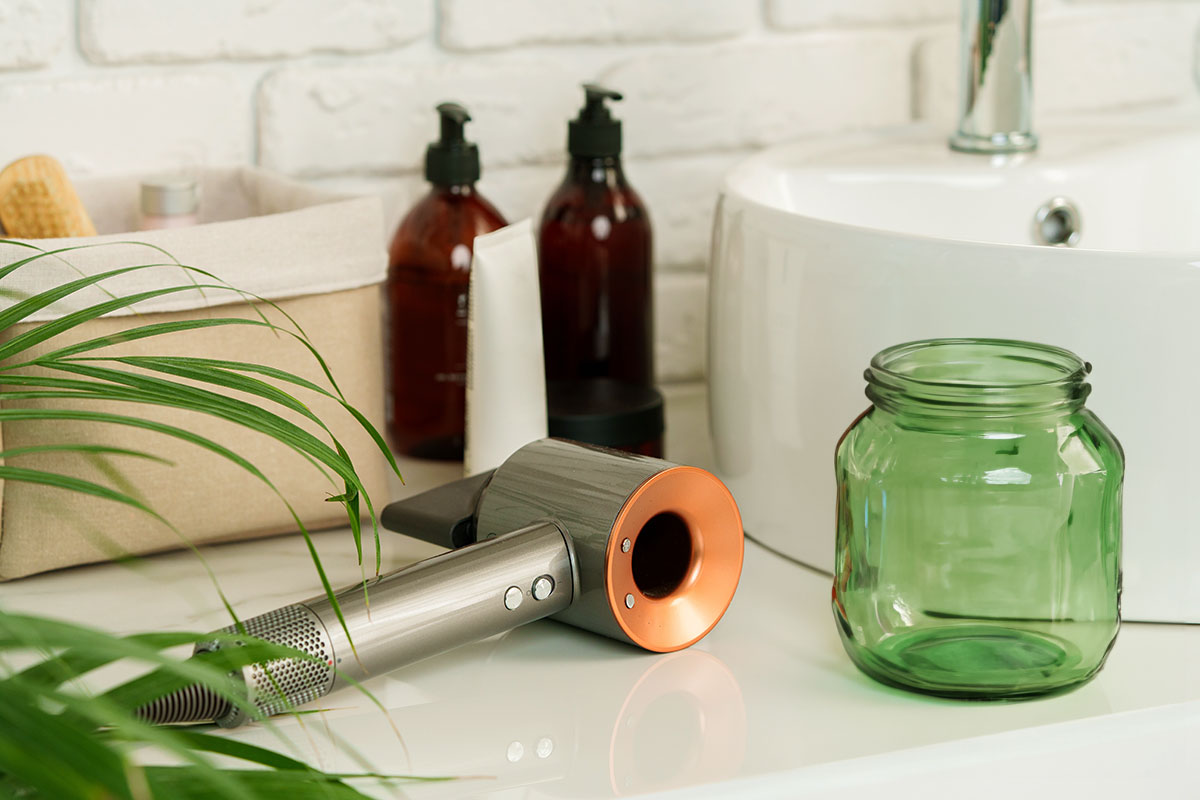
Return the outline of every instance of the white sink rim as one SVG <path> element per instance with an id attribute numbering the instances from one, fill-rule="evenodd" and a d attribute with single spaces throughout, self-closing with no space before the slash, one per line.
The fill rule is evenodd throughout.
<path id="1" fill-rule="evenodd" d="M 1006 175 L 995 168 L 996 163 L 1011 171 L 1033 172 L 1135 153 L 1149 145 L 1188 146 L 1200 150 L 1200 123 L 1169 120 L 1162 122 L 1075 121 L 1046 127 L 1038 153 L 992 156 L 951 152 L 942 132 L 922 123 L 875 131 L 854 133 L 834 141 L 826 138 L 799 142 L 766 150 L 741 162 L 725 175 L 721 185 L 721 198 L 730 196 L 761 213 L 781 219 L 802 218 L 806 224 L 862 235 L 875 235 L 914 242 L 951 242 L 956 244 L 1044 252 L 1048 250 L 1090 256 L 1113 255 L 1173 263 L 1200 259 L 1200 248 L 1169 247 L 1153 249 L 1110 248 L 1085 246 L 1057 247 L 1033 243 L 927 234 L 846 221 L 788 208 L 763 197 L 763 183 L 786 174 L 821 184 L 840 175 L 866 176 L 896 170 L 895 177 L 958 177 L 966 175 L 992 178 L 995 183 L 1005 183 Z M 925 164 L 899 166 L 887 154 L 902 152 L 905 147 L 931 160 Z M 859 158 L 879 155 L 880 165 L 864 164 Z"/>

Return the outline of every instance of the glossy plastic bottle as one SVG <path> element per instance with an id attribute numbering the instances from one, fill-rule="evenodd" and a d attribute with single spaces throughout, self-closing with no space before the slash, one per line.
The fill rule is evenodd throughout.
<path id="1" fill-rule="evenodd" d="M 564 180 L 548 202 L 539 231 L 539 260 L 546 369 L 548 379 L 610 378 L 643 386 L 653 385 L 653 311 L 650 219 L 641 199 L 625 179 L 621 161 L 621 123 L 612 117 L 606 101 L 622 99 L 619 94 L 594 85 L 585 85 L 586 102 L 577 119 L 569 123 L 568 148 L 571 160 Z"/>
<path id="2" fill-rule="evenodd" d="M 441 138 L 427 149 L 425 175 L 433 186 L 400 223 L 390 247 L 387 289 L 389 308 L 389 425 L 394 451 L 414 457 L 449 460 L 462 458 L 464 445 L 468 292 L 473 238 L 506 225 L 500 212 L 474 189 L 480 174 L 478 147 L 464 140 L 464 125 L 470 118 L 463 106 L 447 102 L 436 107 L 441 119 Z"/>

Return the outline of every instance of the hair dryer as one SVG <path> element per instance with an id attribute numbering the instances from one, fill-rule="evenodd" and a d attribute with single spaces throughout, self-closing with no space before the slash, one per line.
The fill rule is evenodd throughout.
<path id="1" fill-rule="evenodd" d="M 698 468 L 547 438 L 524 446 L 493 472 L 458 481 L 386 507 L 381 516 L 384 527 L 454 549 L 367 582 L 369 609 L 360 582 L 335 593 L 347 625 L 343 628 L 325 594 L 243 621 L 247 634 L 302 650 L 312 659 L 285 658 L 248 666 L 236 673 L 260 714 L 268 716 L 319 698 L 352 681 L 363 679 L 548 616 L 658 653 L 682 649 L 701 639 L 715 626 L 733 598 L 743 563 L 743 535 L 739 512 L 730 492 L 715 476 Z M 204 687 L 189 686 L 139 709 L 141 717 L 157 723 L 210 720 L 229 728 L 247 721 L 247 714 Z M 222 645 L 199 643 L 197 652 Z"/>

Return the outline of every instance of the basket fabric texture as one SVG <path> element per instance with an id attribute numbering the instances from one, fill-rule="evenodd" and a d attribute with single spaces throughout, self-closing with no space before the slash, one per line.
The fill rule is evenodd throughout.
<path id="1" fill-rule="evenodd" d="M 145 243 L 161 247 L 184 264 L 205 270 L 234 286 L 278 304 L 279 310 L 258 304 L 269 320 L 284 329 L 291 326 L 280 310 L 293 317 L 325 359 L 346 399 L 383 430 L 382 282 L 386 268 L 380 203 L 377 198 L 340 198 L 251 168 L 201 171 L 201 225 L 140 233 L 106 233 L 135 229 L 139 180 L 136 176 L 79 181 L 76 188 L 102 234 L 97 237 L 31 241 L 46 250 L 110 242 L 125 243 L 76 250 L 32 263 L 7 277 L 4 288 L 30 294 L 89 273 L 169 260 Z M 199 446 L 146 430 L 86 422 L 4 421 L 0 426 L 0 448 L 7 450 L 48 443 L 105 445 L 145 451 L 172 462 L 60 452 L 12 456 L 10 465 L 63 473 L 119 488 L 141 499 L 171 522 L 179 533 L 132 507 L 47 486 L 0 481 L 0 581 L 79 564 L 182 547 L 181 535 L 194 544 L 238 540 L 298 530 L 293 516 L 276 492 L 236 464 Z M 344 506 L 326 499 L 344 491 L 298 454 L 269 437 L 207 415 L 138 404 L 93 401 L 25 400 L 20 405 L 100 410 L 164 422 L 211 439 L 231 449 L 261 469 L 311 530 L 345 525 Z M 122 343 L 89 355 L 178 355 L 255 362 L 291 372 L 329 388 L 320 366 L 301 342 L 263 327 L 223 326 Z M 70 344 L 147 324 L 182 319 L 259 316 L 252 307 L 233 291 L 208 290 L 169 295 L 87 323 L 21 355 L 21 360 Z M 346 447 L 368 492 L 381 504 L 387 492 L 386 464 L 370 438 L 335 401 L 279 383 L 308 406 Z M 169 266 L 134 272 L 105 282 L 104 288 L 117 295 L 209 279 Z M 101 289 L 87 289 L 2 334 L 9 339 L 42 322 L 109 298 Z M 33 251 L 14 245 L 0 245 L 0 265 L 28 257 Z M 296 413 L 270 408 L 328 442 L 328 435 Z"/>

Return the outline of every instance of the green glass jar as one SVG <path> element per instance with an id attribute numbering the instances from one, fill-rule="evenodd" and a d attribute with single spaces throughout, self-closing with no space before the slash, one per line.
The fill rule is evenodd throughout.
<path id="1" fill-rule="evenodd" d="M 1091 366 L 1066 350 L 1014 340 L 942 339 L 902 344 L 876 354 L 865 374 L 871 407 L 850 426 L 836 447 L 837 531 L 833 609 L 844 647 L 858 668 L 883 683 L 934 695 L 981 699 L 1030 697 L 1085 683 L 1101 669 L 1119 628 L 1122 450 L 1114 436 L 1084 405 Z"/>

